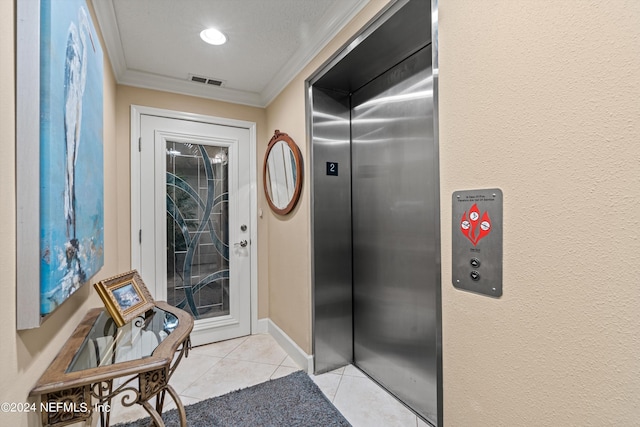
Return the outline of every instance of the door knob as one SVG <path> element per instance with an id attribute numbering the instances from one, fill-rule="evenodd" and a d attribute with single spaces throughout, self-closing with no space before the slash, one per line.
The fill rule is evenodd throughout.
<path id="1" fill-rule="evenodd" d="M 243 240 L 238 243 L 236 243 L 235 242 L 234 247 L 243 247 L 243 248 L 247 246 L 248 244 L 247 240 Z"/>

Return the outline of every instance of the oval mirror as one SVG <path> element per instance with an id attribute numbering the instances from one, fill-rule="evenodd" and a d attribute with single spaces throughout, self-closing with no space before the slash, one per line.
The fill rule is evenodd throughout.
<path id="1" fill-rule="evenodd" d="M 263 180 L 264 188 L 268 203 L 273 211 L 278 214 L 283 215 L 288 214 L 295 206 L 299 198 L 302 186 L 302 158 L 300 150 L 293 140 L 285 133 L 276 130 L 268 145 L 265 156 L 263 171 Z"/>

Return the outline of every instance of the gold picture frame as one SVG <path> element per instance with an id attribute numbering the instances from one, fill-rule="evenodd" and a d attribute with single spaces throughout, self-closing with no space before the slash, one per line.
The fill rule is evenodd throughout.
<path id="1" fill-rule="evenodd" d="M 93 285 L 101 298 L 107 310 L 118 327 L 122 326 L 154 307 L 154 300 L 146 287 L 139 274 L 135 269 L 134 270 L 103 280 Z"/>

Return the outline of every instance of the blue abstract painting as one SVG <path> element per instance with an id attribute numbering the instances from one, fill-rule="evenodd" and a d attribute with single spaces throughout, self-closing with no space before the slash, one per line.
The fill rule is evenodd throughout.
<path id="1" fill-rule="evenodd" d="M 41 0 L 40 15 L 40 158 L 33 161 L 40 166 L 40 312 L 42 316 L 49 314 L 100 270 L 104 263 L 103 150 L 103 53 L 85 0 Z"/>

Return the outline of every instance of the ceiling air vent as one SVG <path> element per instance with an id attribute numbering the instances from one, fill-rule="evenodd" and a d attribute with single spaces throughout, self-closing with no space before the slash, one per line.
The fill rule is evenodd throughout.
<path id="1" fill-rule="evenodd" d="M 189 76 L 189 80 L 195 82 L 219 87 L 224 85 L 224 81 L 218 79 L 201 76 L 190 74 Z"/>

